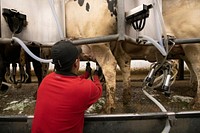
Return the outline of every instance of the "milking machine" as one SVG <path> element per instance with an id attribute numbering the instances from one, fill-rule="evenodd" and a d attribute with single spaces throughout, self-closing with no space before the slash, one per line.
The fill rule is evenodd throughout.
<path id="1" fill-rule="evenodd" d="M 164 57 L 162 61 L 154 63 L 151 67 L 150 71 L 144 80 L 142 89 L 145 95 L 157 105 L 162 111 L 163 112 L 167 112 L 163 105 L 159 102 L 146 91 L 149 87 L 152 87 L 157 79 L 156 76 L 161 74 L 163 75 L 162 79 L 160 83 L 157 84 L 160 85 L 156 87 L 160 87 L 161 83 L 162 85 L 162 89 L 164 93 L 166 96 L 170 96 L 170 92 L 171 70 L 171 64 L 167 61 L 168 47 L 168 41 L 166 41 L 166 38 L 162 38 L 161 29 L 163 28 L 162 32 L 164 29 L 163 25 L 164 25 L 163 19 L 159 19 L 162 20 L 160 24 L 157 23 L 157 36 L 160 41 L 159 43 L 152 38 L 148 36 L 144 35 L 138 35 L 140 31 L 142 31 L 145 25 L 146 20 L 149 16 L 149 11 L 152 7 L 154 10 L 155 16 L 155 20 L 162 17 L 161 13 L 159 9 L 159 4 L 157 0 L 155 0 L 153 6 L 152 4 L 148 5 L 144 5 L 144 4 L 135 8 L 131 10 L 126 13 L 126 18 L 127 22 L 131 23 L 136 32 L 136 41 L 138 44 L 141 43 L 147 43 L 147 41 L 154 45 L 159 51 L 162 55 Z M 167 133 L 169 132 L 171 127 L 170 122 L 171 121 L 167 119 L 165 124 L 165 128 L 163 129 L 162 133 Z M 162 41 L 163 40 L 164 40 L 165 46 L 165 48 Z"/>
<path id="2" fill-rule="evenodd" d="M 140 31 L 142 31 L 145 25 L 146 20 L 149 16 L 149 11 L 151 8 L 155 8 L 153 9 L 157 11 L 156 12 L 155 18 L 162 18 L 162 16 L 159 9 L 159 4 L 157 0 L 155 0 L 153 4 L 145 5 L 144 4 L 135 8 L 131 10 L 126 13 L 126 19 L 129 24 L 130 22 L 137 33 L 136 40 L 136 41 L 139 45 L 139 43 L 144 43 L 144 45 L 148 41 L 152 44 L 157 48 L 164 58 L 163 57 L 163 61 L 157 62 L 153 64 L 149 73 L 145 79 L 144 81 L 144 85 L 151 87 L 152 87 L 153 84 L 157 74 L 161 71 L 163 72 L 164 76 L 162 82 L 163 80 L 163 84 L 162 88 L 167 96 L 168 95 L 170 94 L 169 88 L 170 86 L 171 74 L 171 65 L 167 60 L 167 55 L 169 51 L 167 48 L 168 48 L 168 41 L 166 41 L 165 42 L 166 38 L 162 38 L 162 35 L 160 31 L 157 33 L 158 39 L 159 40 L 164 40 L 165 45 L 165 47 L 163 46 L 163 42 L 157 42 L 152 38 L 148 36 L 144 35 L 138 35 Z M 163 19 L 159 19 L 162 20 L 160 24 L 157 25 L 157 29 L 159 30 L 163 29 L 164 32 L 163 22 L 164 24 Z"/>
<path id="3" fill-rule="evenodd" d="M 143 86 L 144 85 L 152 89 L 154 89 L 162 86 L 162 89 L 164 93 L 166 96 L 170 96 L 170 86 L 172 83 L 173 79 L 172 78 L 172 74 L 174 74 L 170 71 L 172 71 L 172 66 L 170 62 L 169 61 L 165 61 L 163 64 L 157 63 L 157 62 L 153 64 L 152 63 L 151 69 L 148 74 L 145 78 L 143 82 Z M 159 75 L 158 76 L 158 77 L 155 76 Z"/>

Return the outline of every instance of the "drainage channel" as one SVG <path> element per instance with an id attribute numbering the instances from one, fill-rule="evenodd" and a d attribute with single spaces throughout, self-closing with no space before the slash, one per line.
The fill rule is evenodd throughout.
<path id="1" fill-rule="evenodd" d="M 85 115 L 85 118 L 84 133 L 103 133 L 101 132 L 108 133 L 161 133 L 163 129 L 165 126 L 166 119 L 170 119 L 170 123 L 171 127 L 170 133 L 178 133 L 176 132 L 186 133 L 190 132 L 191 133 L 195 133 L 200 132 L 200 125 L 199 127 L 200 119 L 200 111 L 191 111 L 187 112 L 161 112 L 153 113 L 131 114 L 121 114 L 99 115 Z M 0 132 L 3 133 L 29 133 L 31 132 L 31 128 L 33 117 L 34 116 L 0 116 Z"/>

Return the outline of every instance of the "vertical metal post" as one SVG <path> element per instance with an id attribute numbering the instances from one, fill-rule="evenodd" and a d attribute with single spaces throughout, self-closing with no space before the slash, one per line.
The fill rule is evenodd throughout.
<path id="1" fill-rule="evenodd" d="M 119 35 L 118 41 L 124 41 L 125 39 L 125 15 L 124 4 L 124 0 L 117 0 L 117 31 Z"/>
<path id="2" fill-rule="evenodd" d="M 179 66 L 178 75 L 177 75 L 179 80 L 184 80 L 184 63 L 183 59 L 179 59 Z"/>

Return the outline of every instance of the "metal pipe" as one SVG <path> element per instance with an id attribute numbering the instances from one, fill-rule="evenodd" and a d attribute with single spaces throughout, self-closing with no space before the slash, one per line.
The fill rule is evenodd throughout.
<path id="1" fill-rule="evenodd" d="M 113 34 L 115 35 L 101 36 L 99 37 L 85 38 L 71 41 L 75 44 L 78 45 L 90 44 L 95 43 L 109 42 L 112 41 L 117 41 L 119 36 L 119 34 Z M 189 39 L 176 39 L 174 40 L 175 44 L 179 45 L 180 44 L 185 44 L 196 43 L 200 43 L 200 38 L 193 38 Z M 125 41 L 129 43 L 135 44 L 137 45 L 136 39 L 131 37 L 132 36 L 125 35 Z M 0 45 L 5 44 L 11 44 L 12 41 L 14 41 L 10 38 L 0 38 Z M 48 43 L 44 44 L 39 45 L 41 46 L 39 47 L 52 47 L 54 43 Z M 25 41 L 22 41 L 27 44 L 25 45 L 32 46 L 37 46 L 35 47 L 40 46 L 37 44 L 41 44 L 40 43 L 36 42 L 32 42 L 37 45 L 33 45 L 31 44 L 33 43 L 29 43 Z M 17 43 L 15 44 L 14 42 L 14 45 L 18 45 Z M 152 45 L 150 44 L 144 44 L 147 45 Z"/>
<path id="2" fill-rule="evenodd" d="M 14 45 L 19 45 L 19 43 L 15 41 L 11 38 L 0 38 L 0 45 L 9 45 L 7 44 Z M 22 42 L 26 44 L 25 45 L 32 47 L 39 47 L 43 44 L 41 44 L 37 42 L 30 42 L 24 41 Z"/>
<path id="3" fill-rule="evenodd" d="M 106 115 L 108 114 L 104 115 L 91 115 L 89 114 L 85 115 L 85 120 L 90 121 L 112 121 L 127 120 L 140 120 L 155 119 L 166 119 L 168 117 L 167 113 L 159 112 L 155 113 L 151 113 L 135 114 L 129 114 L 131 113 L 125 114 L 110 114 Z"/>
<path id="4" fill-rule="evenodd" d="M 188 39 L 176 39 L 174 40 L 175 44 L 183 44 L 196 43 L 200 43 L 200 38 L 192 38 Z"/>
<path id="5" fill-rule="evenodd" d="M 125 15 L 124 10 L 125 12 L 124 5 L 124 0 L 117 0 L 117 31 L 119 35 L 118 41 L 124 41 L 125 39 Z"/>
<path id="6" fill-rule="evenodd" d="M 100 36 L 98 37 L 84 38 L 76 40 L 72 40 L 72 42 L 76 45 L 92 44 L 97 43 L 108 42 L 113 41 L 117 41 L 119 36 L 119 34 L 112 34 L 114 35 Z M 0 38 L 0 45 L 3 44 L 8 44 L 12 42 L 14 40 L 10 38 Z M 45 44 L 41 44 L 40 48 L 41 47 L 51 47 L 55 44 L 53 43 L 47 43 Z M 26 42 L 27 41 L 22 41 L 27 45 L 31 46 L 31 44 Z M 13 43 L 14 45 L 18 45 L 18 43 Z M 65 38 L 66 40 L 68 39 L 66 38 Z M 34 43 L 37 44 L 39 43 Z"/>
<path id="7" fill-rule="evenodd" d="M 12 39 L 10 38 L 0 38 L 0 45 L 3 44 L 11 44 Z"/>
<path id="8" fill-rule="evenodd" d="M 117 114 L 109 114 L 101 115 L 97 114 L 91 115 L 93 114 L 87 114 L 85 115 L 85 119 L 88 121 L 95 121 L 93 120 L 102 121 L 107 121 L 112 120 L 110 121 L 121 120 L 142 120 L 159 119 L 165 119 L 169 117 L 174 116 L 176 118 L 200 118 L 200 111 L 185 111 L 183 112 L 164 112 L 146 113 L 142 113 L 138 114 L 138 113 Z M 19 116 L 15 115 L 17 116 L 0 116 L 0 121 L 24 121 L 26 119 L 33 119 L 34 117 L 33 115 L 25 116 Z"/>
<path id="9" fill-rule="evenodd" d="M 126 42 L 134 44 L 137 44 L 136 39 L 131 37 L 127 35 L 125 35 L 125 38 Z"/>
<path id="10" fill-rule="evenodd" d="M 76 45 L 82 45 L 87 44 L 100 43 L 104 42 L 117 41 L 117 40 L 119 36 L 118 34 L 113 34 L 115 35 L 102 36 L 98 37 L 86 38 L 75 40 L 71 41 Z"/>

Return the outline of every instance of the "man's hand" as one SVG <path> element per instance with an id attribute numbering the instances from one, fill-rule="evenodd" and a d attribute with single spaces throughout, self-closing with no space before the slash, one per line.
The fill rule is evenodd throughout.
<path id="1" fill-rule="evenodd" d="M 97 71 L 97 68 L 94 72 L 94 75 L 98 75 L 100 77 L 102 74 L 102 69 L 100 67 Z"/>
<path id="2" fill-rule="evenodd" d="M 99 77 L 99 79 L 101 82 L 105 82 L 105 79 L 101 68 L 98 64 L 96 67 L 96 69 L 93 74 L 95 77 L 95 75 Z"/>
<path id="3" fill-rule="evenodd" d="M 90 66 L 90 62 L 87 62 L 86 65 L 86 72 L 90 73 L 88 74 L 91 75 L 91 72 L 92 70 Z"/>

